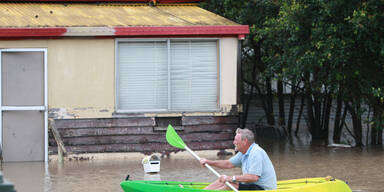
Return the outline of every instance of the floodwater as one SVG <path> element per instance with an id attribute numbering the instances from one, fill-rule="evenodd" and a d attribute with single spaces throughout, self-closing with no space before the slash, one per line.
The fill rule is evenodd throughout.
<path id="1" fill-rule="evenodd" d="M 15 163 L 2 163 L 1 168 L 4 178 L 12 182 L 15 186 L 17 192 L 86 192 L 122 192 L 119 184 L 129 173 L 130 179 L 139 180 L 165 180 L 210 182 L 215 180 L 215 175 L 202 166 L 187 152 L 180 152 L 161 159 L 161 170 L 159 174 L 145 174 L 141 162 L 145 156 L 139 153 L 123 153 L 91 154 L 69 157 L 73 160 L 66 159 L 64 163 L 58 163 L 57 156 L 51 156 L 48 164 L 35 162 Z M 312 177 L 324 177 L 329 175 L 347 182 L 353 191 L 370 192 L 384 191 L 383 187 L 384 179 L 384 151 L 382 147 L 353 148 L 332 148 L 320 143 L 311 143 L 293 138 L 285 141 L 269 141 L 261 142 L 260 145 L 266 150 L 274 164 L 278 180 Z M 201 157 L 212 159 L 224 159 L 216 156 L 217 151 L 200 151 L 196 153 Z M 220 173 L 229 175 L 242 173 L 240 168 L 228 170 L 216 170 Z"/>

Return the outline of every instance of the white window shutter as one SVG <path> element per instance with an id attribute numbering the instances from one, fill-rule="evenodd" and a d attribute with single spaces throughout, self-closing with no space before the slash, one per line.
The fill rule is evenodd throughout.
<path id="1" fill-rule="evenodd" d="M 217 62 L 217 41 L 171 41 L 171 110 L 176 111 L 209 111 L 216 110 L 218 106 L 217 96 L 218 92 L 217 85 L 217 72 L 218 68 Z"/>
<path id="2" fill-rule="evenodd" d="M 118 45 L 118 92 L 118 109 L 128 110 L 147 111 L 166 110 L 168 106 L 168 69 L 167 46 L 166 41 L 161 42 L 119 42 Z"/>
<path id="3" fill-rule="evenodd" d="M 218 62 L 217 41 L 187 40 L 170 40 L 168 46 L 166 40 L 162 41 L 136 41 L 118 42 L 117 69 L 117 107 L 118 111 L 140 112 L 163 111 L 174 111 L 178 112 L 187 111 L 214 111 L 218 109 Z"/>

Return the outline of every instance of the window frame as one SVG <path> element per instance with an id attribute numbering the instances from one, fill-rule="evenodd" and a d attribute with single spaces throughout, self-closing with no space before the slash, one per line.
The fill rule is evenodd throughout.
<path id="1" fill-rule="evenodd" d="M 222 90 L 221 79 L 221 38 L 116 38 L 115 41 L 115 112 L 118 113 L 171 113 L 192 112 L 190 113 L 197 112 L 219 112 L 221 107 Z M 216 109 L 208 110 L 191 111 L 187 110 L 169 110 L 171 104 L 172 103 L 168 102 L 168 109 L 145 109 L 141 110 L 119 109 L 119 84 L 118 86 L 119 78 L 119 43 L 126 42 L 166 42 L 167 46 L 168 79 L 168 85 L 170 85 L 170 72 L 171 74 L 170 68 L 171 62 L 170 57 L 171 41 L 216 41 L 217 61 L 216 67 L 217 69 L 217 105 Z M 168 86 L 168 93 L 170 93 L 172 87 Z M 170 101 L 170 94 L 168 94 L 168 101 Z"/>

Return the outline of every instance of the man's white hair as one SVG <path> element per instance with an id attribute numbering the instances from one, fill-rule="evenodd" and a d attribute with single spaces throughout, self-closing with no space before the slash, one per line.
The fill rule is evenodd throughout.
<path id="1" fill-rule="evenodd" d="M 247 139 L 248 143 L 251 144 L 255 142 L 254 133 L 250 130 L 246 128 L 243 129 L 239 128 L 236 130 L 236 134 L 240 134 L 241 136 L 241 140 Z"/>

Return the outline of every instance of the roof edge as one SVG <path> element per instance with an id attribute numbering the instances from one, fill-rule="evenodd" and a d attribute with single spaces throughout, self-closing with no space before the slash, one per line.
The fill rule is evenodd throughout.
<path id="1" fill-rule="evenodd" d="M 249 25 L 233 25 L 229 26 L 169 26 L 127 27 L 68 27 L 30 28 L 0 28 L 0 39 L 28 38 L 61 37 L 79 37 L 83 36 L 92 37 L 112 37 L 116 36 L 121 37 L 150 37 L 173 36 L 177 37 L 184 36 L 195 36 L 199 37 L 204 36 L 232 36 L 240 39 L 244 39 L 245 35 L 249 33 Z"/>
<path id="2" fill-rule="evenodd" d="M 192 35 L 200 36 L 209 35 L 228 35 L 239 36 L 243 37 L 249 33 L 249 25 L 235 25 L 233 26 L 172 26 L 150 27 L 115 27 L 116 32 L 114 33 L 118 36 L 152 36 L 156 35 L 160 36 L 165 35 L 169 36 Z"/>
<path id="3" fill-rule="evenodd" d="M 147 3 L 152 5 L 156 5 L 157 3 L 161 4 L 176 3 L 194 3 L 206 1 L 207 0 L 3 0 L 0 2 L 14 2 L 33 3 L 53 3 L 51 2 L 58 3 L 116 3 L 120 2 L 121 3 Z"/>

